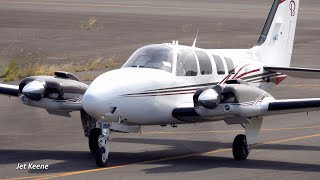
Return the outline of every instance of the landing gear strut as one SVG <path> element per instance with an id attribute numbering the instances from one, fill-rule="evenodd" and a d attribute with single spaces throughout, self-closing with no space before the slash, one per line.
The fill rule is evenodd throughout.
<path id="1" fill-rule="evenodd" d="M 109 154 L 108 142 L 110 133 L 110 125 L 109 123 L 101 122 L 100 121 L 101 125 L 101 133 L 99 137 L 98 138 L 98 145 L 99 147 L 96 152 L 95 157 L 96 161 L 96 165 L 99 167 L 105 167 L 107 164 L 107 162 Z"/>
<path id="2" fill-rule="evenodd" d="M 236 136 L 233 143 L 233 149 L 232 147 L 233 155 L 235 160 L 246 160 L 248 156 L 250 153 L 250 145 L 247 144 L 247 140 L 245 135 L 241 134 L 240 134 Z"/>

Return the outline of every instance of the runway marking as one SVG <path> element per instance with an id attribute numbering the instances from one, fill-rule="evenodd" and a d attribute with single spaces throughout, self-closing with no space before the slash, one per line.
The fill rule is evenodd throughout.
<path id="1" fill-rule="evenodd" d="M 227 133 L 240 132 L 244 132 L 244 130 L 216 130 L 218 131 L 212 130 L 214 131 L 201 131 L 187 132 L 189 131 L 182 132 L 184 131 L 180 132 L 175 131 L 173 132 L 158 131 L 154 132 L 144 132 L 140 133 L 143 135 L 154 134 L 197 134 L 214 133 Z M 277 128 L 273 129 L 271 128 L 261 129 L 261 131 L 274 131 L 291 130 L 309 129 L 316 129 L 320 128 L 320 124 L 319 126 L 310 126 L 291 128 Z M 39 134 L 16 134 L 0 133 L 0 136 L 9 136 L 13 135 L 18 136 L 39 136 Z M 42 135 L 41 133 L 40 135 Z"/>
<path id="2" fill-rule="evenodd" d="M 181 10 L 197 10 L 216 11 L 220 11 L 231 12 L 229 11 L 238 12 L 258 12 L 263 13 L 268 12 L 267 10 L 263 10 L 259 9 L 260 10 L 248 9 L 227 9 L 219 8 L 221 9 L 215 8 L 210 8 L 190 7 L 177 7 L 161 6 L 157 6 L 137 5 L 131 5 L 111 4 L 99 4 L 79 3 L 68 3 L 52 2 L 48 2 L 28 1 L 23 2 L 19 1 L 0 1 L 0 2 L 4 3 L 13 4 L 24 4 L 43 5 L 50 5 L 69 6 L 76 6 L 95 7 L 110 7 L 129 8 L 139 8 L 158 9 L 162 9 Z M 303 11 L 300 13 L 316 14 L 320 13 L 320 12 L 314 11 Z"/>
<path id="3" fill-rule="evenodd" d="M 282 140 L 272 141 L 265 144 L 273 144 L 285 142 L 291 141 L 304 139 L 316 137 L 320 137 L 320 134 L 316 134 L 312 135 L 306 136 L 291 138 Z M 263 145 L 262 143 L 261 145 Z"/>
<path id="4" fill-rule="evenodd" d="M 153 160 L 145 161 L 129 164 L 122 165 L 109 167 L 103 168 L 92 169 L 76 171 L 65 173 L 49 175 L 40 176 L 26 177 L 7 179 L 5 180 L 12 180 L 31 179 L 38 179 L 40 180 L 49 179 L 68 176 L 81 174 L 95 172 L 108 170 L 122 168 L 135 165 L 142 164 L 157 162 L 160 162 L 170 160 L 178 159 L 195 156 L 202 155 L 214 154 L 217 153 L 230 151 L 233 149 L 229 148 L 224 148 L 226 149 L 219 149 L 211 151 L 186 155 L 172 157 L 157 159 Z M 254 147 L 266 145 L 271 144 L 280 143 L 298 140 L 306 139 L 316 137 L 320 137 L 320 134 L 315 134 L 313 135 L 303 136 L 291 138 L 280 140 L 271 141 L 264 143 L 254 145 Z"/>
<path id="5" fill-rule="evenodd" d="M 266 12 L 268 11 L 259 10 L 239 9 L 221 9 L 207 8 L 187 7 L 178 7 L 160 6 L 156 6 L 136 5 L 130 5 L 110 4 L 98 4 L 78 3 L 68 3 L 48 2 L 41 2 L 31 1 L 27 2 L 15 1 L 10 2 L 6 1 L 0 1 L 0 2 L 4 3 L 13 4 L 25 4 L 44 5 L 51 5 L 70 6 L 76 6 L 95 7 L 110 7 L 129 8 L 139 8 L 158 9 L 164 9 L 183 10 L 198 10 L 217 11 L 224 11 L 228 12 L 231 11 L 235 11 L 240 12 L 238 11 L 247 12 Z"/>
<path id="6" fill-rule="evenodd" d="M 156 132 L 142 132 L 142 134 L 195 134 L 212 133 L 223 133 L 238 132 L 242 132 L 245 130 L 229 130 L 221 131 L 217 130 L 219 131 L 204 131 L 188 132 Z M 284 128 L 268 129 L 261 129 L 261 131 L 276 131 L 291 130 L 308 129 L 316 129 L 320 128 L 320 126 L 308 126 L 304 127 L 290 128 Z"/>

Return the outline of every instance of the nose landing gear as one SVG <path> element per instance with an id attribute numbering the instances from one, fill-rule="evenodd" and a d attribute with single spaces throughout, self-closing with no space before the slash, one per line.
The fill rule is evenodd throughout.
<path id="1" fill-rule="evenodd" d="M 109 156 L 109 152 L 108 143 L 110 132 L 110 124 L 108 123 L 101 122 L 101 134 L 98 139 L 98 145 L 99 147 L 95 154 L 96 164 L 99 167 L 104 167 L 107 165 L 107 161 Z"/>
<path id="2" fill-rule="evenodd" d="M 94 154 L 95 154 L 98 149 L 99 149 L 99 145 L 98 140 L 101 133 L 101 129 L 99 128 L 95 128 L 91 130 L 90 133 L 89 138 L 88 136 L 89 142 L 89 148 L 91 153 Z"/>
<path id="3" fill-rule="evenodd" d="M 100 123 L 101 131 L 98 132 L 101 133 L 95 141 L 98 147 L 95 153 L 95 155 L 96 165 L 99 167 L 104 167 L 108 164 L 107 163 L 109 156 L 109 152 L 108 143 L 111 130 L 114 131 L 128 133 L 137 133 L 141 131 L 141 127 L 139 126 L 130 126 L 125 124 L 112 122 L 98 121 L 99 125 Z"/>

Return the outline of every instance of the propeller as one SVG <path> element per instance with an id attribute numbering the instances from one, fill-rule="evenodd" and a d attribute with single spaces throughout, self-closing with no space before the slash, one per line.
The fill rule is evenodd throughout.
<path id="1" fill-rule="evenodd" d="M 24 86 L 22 90 L 22 94 L 26 96 L 27 98 L 32 100 L 37 101 L 41 100 L 44 95 L 45 91 L 44 83 L 36 80 L 34 80 Z"/>
<path id="2" fill-rule="evenodd" d="M 220 104 L 221 98 L 220 94 L 216 92 L 217 91 L 211 88 L 205 90 L 199 95 L 198 100 L 199 104 L 206 108 L 210 109 L 214 109 L 215 108 Z"/>

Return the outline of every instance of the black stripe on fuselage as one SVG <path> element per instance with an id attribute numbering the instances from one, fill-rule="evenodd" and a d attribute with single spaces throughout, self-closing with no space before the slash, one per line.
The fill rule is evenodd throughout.
<path id="1" fill-rule="evenodd" d="M 149 96 L 166 95 L 170 95 L 181 94 L 181 92 L 184 92 L 195 91 L 203 87 L 209 86 L 212 85 L 217 85 L 218 83 L 216 82 L 214 83 L 199 84 L 184 86 L 174 87 L 158 89 L 144 91 L 144 92 L 137 93 L 125 94 L 122 96 Z M 256 75 L 245 77 L 240 79 L 246 80 L 247 82 L 251 82 L 257 80 L 259 80 L 259 78 L 268 78 L 280 75 L 281 74 L 277 74 L 268 72 L 269 73 L 264 73 Z M 185 88 L 190 88 L 193 87 L 195 87 L 191 89 L 187 89 Z"/>
<path id="2" fill-rule="evenodd" d="M 205 86 L 216 85 L 218 84 L 218 82 L 214 82 L 212 83 L 198 84 L 183 86 L 173 87 L 165 88 L 150 90 L 146 90 L 149 91 L 156 91 L 167 90 L 171 90 L 183 88 L 189 88 L 201 86 Z"/>
<path id="3" fill-rule="evenodd" d="M 219 83 L 215 82 L 213 83 L 199 84 L 184 86 L 173 87 L 167 88 L 157 89 L 151 90 L 147 90 L 144 92 L 139 93 L 125 94 L 125 96 L 136 95 L 147 95 L 161 93 L 172 93 L 177 92 L 190 91 L 194 91 L 202 87 L 204 87 L 212 85 L 216 85 Z M 187 88 L 191 88 L 193 89 L 185 89 Z M 193 86 L 194 88 L 192 88 Z"/>

